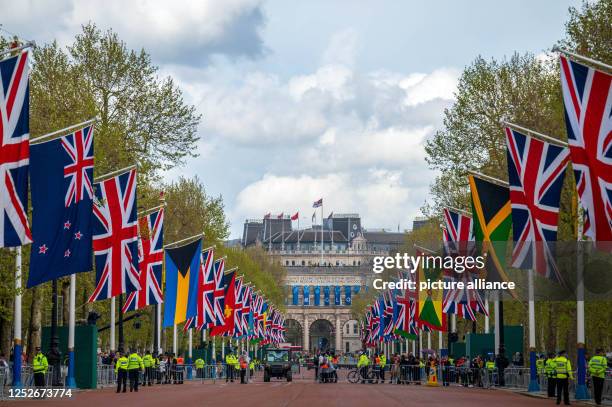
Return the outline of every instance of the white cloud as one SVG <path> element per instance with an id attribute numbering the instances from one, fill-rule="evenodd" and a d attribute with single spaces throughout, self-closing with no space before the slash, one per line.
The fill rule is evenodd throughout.
<path id="1" fill-rule="evenodd" d="M 102 3 L 94 1 L 58 0 L 50 2 L 27 0 L 16 1 L 0 0 L 0 4 L 6 24 L 26 37 L 33 37 L 39 41 L 46 42 L 56 39 L 62 44 L 71 43 L 80 26 L 92 20 L 103 29 L 112 28 L 132 48 L 145 48 L 160 62 L 171 61 L 178 63 L 198 63 L 217 53 L 233 57 L 257 57 L 265 51 L 260 32 L 264 22 L 261 0 L 226 0 L 222 1 L 206 0 L 193 1 L 187 0 L 166 1 L 162 0 L 152 0 L 144 1 L 106 0 Z M 49 24 L 49 18 L 53 18 L 55 24 Z"/>

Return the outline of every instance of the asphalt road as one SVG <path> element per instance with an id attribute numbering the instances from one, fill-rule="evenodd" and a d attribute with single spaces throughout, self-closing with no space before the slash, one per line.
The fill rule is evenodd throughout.
<path id="1" fill-rule="evenodd" d="M 265 383 L 257 380 L 253 383 L 246 384 L 218 382 L 214 384 L 210 383 L 189 382 L 182 385 L 159 385 L 143 388 L 137 393 L 116 394 L 113 388 L 78 392 L 70 399 L 22 400 L 18 402 L 17 406 L 83 406 L 87 407 L 158 406 L 174 407 L 197 406 L 217 406 L 222 407 L 249 406 L 290 406 L 303 407 L 350 406 L 355 407 L 366 406 L 387 407 L 416 405 L 429 406 L 514 407 L 549 406 L 554 405 L 552 400 L 534 398 L 506 391 L 456 387 L 438 388 L 410 385 L 372 384 L 352 384 L 345 382 L 333 384 L 319 384 L 309 380 L 296 380 L 290 383 L 279 381 Z"/>

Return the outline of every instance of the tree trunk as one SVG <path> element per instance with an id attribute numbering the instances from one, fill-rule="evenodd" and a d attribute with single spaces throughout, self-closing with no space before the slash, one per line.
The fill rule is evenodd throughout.
<path id="1" fill-rule="evenodd" d="M 69 300 L 70 286 L 70 282 L 69 278 L 63 281 L 62 284 L 63 311 L 62 314 L 62 326 L 68 326 L 69 322 Z"/>
<path id="2" fill-rule="evenodd" d="M 31 301 L 29 324 L 28 329 L 27 344 L 26 348 L 28 361 L 32 360 L 36 347 L 41 345 L 41 307 L 42 303 L 41 298 L 41 290 L 39 286 L 31 287 L 32 303 Z"/>

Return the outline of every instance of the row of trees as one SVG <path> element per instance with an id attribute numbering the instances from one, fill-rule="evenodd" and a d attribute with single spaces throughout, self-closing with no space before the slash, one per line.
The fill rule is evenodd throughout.
<path id="1" fill-rule="evenodd" d="M 98 116 L 95 128 L 95 177 L 134 164 L 138 164 L 138 209 L 142 210 L 159 205 L 160 193 L 164 193 L 167 204 L 164 229 L 166 243 L 204 232 L 204 245 L 216 245 L 216 257 L 226 255 L 228 266 L 239 266 L 247 281 L 252 281 L 275 305 L 283 307 L 285 294 L 275 283 L 285 272 L 281 266 L 272 263 L 258 250 L 241 251 L 224 247 L 223 243 L 229 234 L 229 224 L 225 216 L 223 198 L 208 195 L 201 179 L 183 177 L 171 182 L 162 181 L 162 172 L 184 164 L 186 159 L 197 155 L 198 128 L 201 118 L 194 107 L 185 102 L 181 91 L 170 77 L 160 77 L 147 51 L 133 51 L 111 30 L 102 32 L 93 22 L 84 26 L 71 45 L 61 48 L 56 41 L 36 47 L 33 51 L 33 66 L 30 82 L 30 127 L 32 138 Z M 41 326 L 50 324 L 50 283 L 23 290 L 24 345 L 29 357 L 41 338 Z M 90 304 L 86 302 L 95 285 L 95 272 L 77 274 L 77 319 L 85 320 L 90 310 L 101 314 L 100 326 L 110 321 L 108 301 Z M 13 320 L 14 284 L 1 284 L 0 289 L 0 351 L 8 355 L 11 348 Z M 134 323 L 127 323 L 125 327 L 126 344 L 149 345 L 153 336 L 153 306 Z M 14 281 L 14 252 L 0 248 L 0 279 L 5 282 Z M 64 302 L 61 323 L 68 323 L 68 279 L 64 278 L 59 285 Z M 29 248 L 23 248 L 23 281 L 27 279 Z M 101 334 L 101 347 L 108 345 L 108 331 Z M 7 40 L 0 37 L 0 50 L 8 46 Z"/>
<path id="2" fill-rule="evenodd" d="M 427 164 L 440 173 L 431 187 L 431 198 L 421 209 L 430 219 L 429 225 L 410 234 L 403 250 L 414 253 L 413 244 L 441 241 L 442 211 L 444 207 L 470 208 L 470 193 L 466 175 L 468 170 L 474 170 L 501 179 L 507 179 L 506 144 L 500 121 L 506 120 L 563 140 L 567 140 L 562 100 L 558 59 L 550 52 L 546 57 L 516 53 L 500 60 L 478 56 L 463 72 L 459 80 L 454 104 L 444 111 L 443 127 L 426 143 Z M 585 2 L 578 8 L 570 8 L 565 37 L 556 44 L 568 50 L 610 64 L 612 60 L 612 2 Z M 536 304 L 537 340 L 538 349 L 576 349 L 576 302 L 541 302 Z M 590 348 L 602 346 L 608 349 L 612 348 L 612 315 L 609 311 L 610 302 L 586 303 L 586 323 L 587 341 Z M 562 194 L 559 231 L 559 240 L 576 241 L 577 197 L 573 172 L 568 168 Z M 527 304 L 509 301 L 504 310 L 506 324 L 527 324 Z M 371 298 L 362 298 L 353 300 L 353 309 L 358 317 Z M 460 336 L 471 330 L 471 323 L 461 320 L 458 325 Z M 482 315 L 477 322 L 480 327 L 484 326 Z"/>

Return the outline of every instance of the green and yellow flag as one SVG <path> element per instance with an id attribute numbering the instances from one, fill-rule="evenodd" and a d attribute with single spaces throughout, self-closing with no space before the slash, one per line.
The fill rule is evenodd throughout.
<path id="1" fill-rule="evenodd" d="M 429 254 L 417 249 L 417 256 L 421 256 L 422 260 L 419 264 L 417 274 L 418 302 L 417 312 L 418 318 L 418 324 L 420 328 L 429 328 L 430 330 L 447 331 L 446 316 L 443 311 L 443 289 L 420 289 L 420 283 L 430 281 L 431 283 L 443 280 L 443 273 L 441 268 L 425 266 L 425 257 Z"/>
<path id="2" fill-rule="evenodd" d="M 487 256 L 486 263 L 486 280 L 493 282 L 510 281 L 505 271 L 507 244 L 512 224 L 509 188 L 504 186 L 493 183 L 473 175 L 468 175 L 471 192 L 474 236 L 481 254 Z"/>

